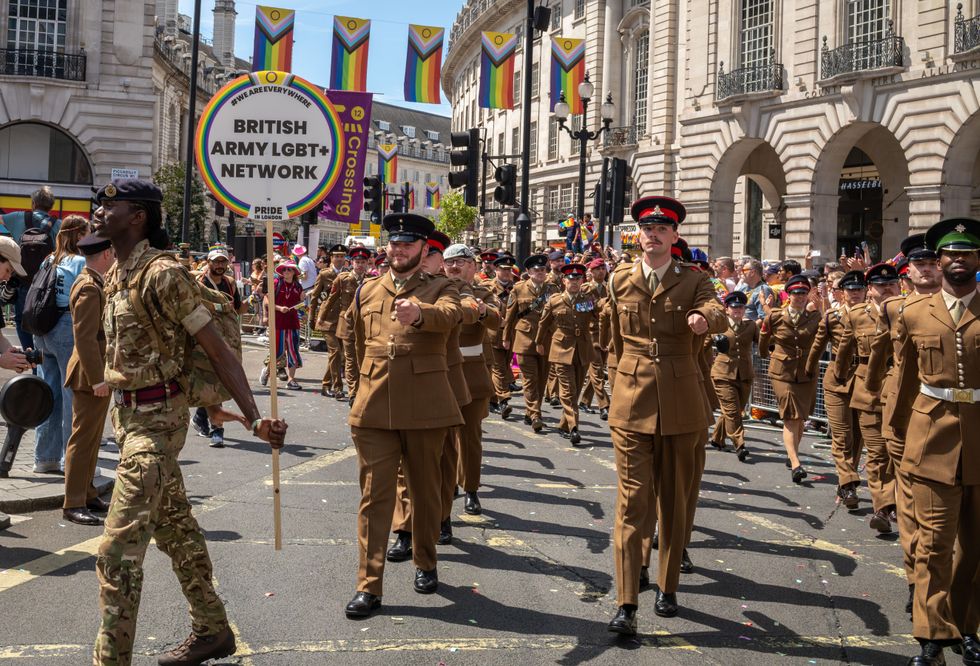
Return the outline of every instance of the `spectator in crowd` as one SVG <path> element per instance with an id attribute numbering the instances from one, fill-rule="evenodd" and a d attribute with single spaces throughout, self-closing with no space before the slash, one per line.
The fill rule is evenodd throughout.
<path id="1" fill-rule="evenodd" d="M 729 293 L 735 290 L 737 285 L 737 278 L 734 260 L 730 257 L 720 257 L 715 260 L 713 265 L 715 276 L 725 284 L 726 290 Z"/>
<path id="2" fill-rule="evenodd" d="M 256 311 L 256 317 L 257 327 L 255 331 L 256 334 L 263 334 L 266 326 L 266 313 L 264 301 L 264 295 L 266 276 L 264 258 L 260 257 L 253 260 L 252 265 L 252 271 L 249 278 L 251 289 L 251 299 Z"/>
<path id="3" fill-rule="evenodd" d="M 298 280 L 299 269 L 292 261 L 286 261 L 276 267 L 276 271 L 279 276 L 275 279 L 273 301 L 269 306 L 276 309 L 276 327 L 277 339 L 276 343 L 277 367 L 285 367 L 287 376 L 287 389 L 300 390 L 301 386 L 295 381 L 296 369 L 303 366 L 300 354 L 299 315 L 297 308 L 303 303 L 303 289 Z M 267 361 L 260 376 L 260 383 L 264 385 L 268 382 L 269 365 Z"/>
<path id="4" fill-rule="evenodd" d="M 748 295 L 748 302 L 745 314 L 746 318 L 755 321 L 763 319 L 770 308 L 775 305 L 775 298 L 773 290 L 763 281 L 763 265 L 758 259 L 748 259 L 742 265 L 742 290 Z"/>
<path id="5" fill-rule="evenodd" d="M 55 198 L 50 188 L 45 186 L 35 191 L 31 197 L 32 211 L 17 211 L 3 215 L 0 235 L 8 235 L 19 245 L 25 229 L 36 227 L 40 228 L 49 227 L 52 240 L 59 231 L 61 221 L 49 215 L 55 204 Z M 17 336 L 23 349 L 33 348 L 34 344 L 32 335 L 23 330 L 21 323 L 24 305 L 32 274 L 28 270 L 24 275 L 11 280 L 11 286 L 16 288 L 15 312 L 14 313 Z"/>
<path id="6" fill-rule="evenodd" d="M 308 255 L 307 248 L 302 245 L 296 245 L 293 250 L 293 254 L 297 258 L 296 263 L 300 273 L 299 280 L 304 292 L 312 289 L 318 275 L 318 270 L 316 264 Z"/>
<path id="7" fill-rule="evenodd" d="M 53 409 L 50 417 L 37 428 L 34 473 L 62 473 L 65 448 L 72 424 L 72 391 L 65 386 L 68 362 L 74 347 L 72 320 L 69 308 L 70 289 L 86 265 L 84 256 L 78 251 L 78 241 L 89 232 L 88 221 L 83 217 L 74 214 L 65 219 L 56 237 L 54 253 L 45 262 L 46 266 L 50 261 L 57 269 L 56 304 L 61 313 L 55 326 L 45 334 L 36 336 L 36 347 L 43 355 L 41 367 L 43 379 L 51 389 L 54 397 Z"/>
<path id="8" fill-rule="evenodd" d="M 20 263 L 20 251 L 18 245 L 9 237 L 0 237 L 0 283 L 5 284 L 17 276 L 24 276 L 24 270 Z M 0 334 L 0 368 L 22 372 L 33 367 L 27 360 L 22 350 L 13 346 L 6 337 Z"/>

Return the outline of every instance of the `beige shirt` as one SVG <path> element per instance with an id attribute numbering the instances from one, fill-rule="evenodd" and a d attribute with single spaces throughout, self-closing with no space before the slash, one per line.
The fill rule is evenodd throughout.
<path id="1" fill-rule="evenodd" d="M 651 271 L 655 272 L 657 276 L 658 282 L 662 282 L 663 278 L 667 271 L 672 265 L 673 261 L 669 261 L 660 267 L 655 269 L 651 268 L 643 259 L 640 262 L 644 278 L 648 283 Z"/>
<path id="2" fill-rule="evenodd" d="M 951 311 L 954 306 L 956 301 L 959 300 L 963 303 L 964 308 L 968 308 L 971 301 L 976 293 L 976 291 L 972 291 L 968 294 L 959 298 L 952 294 L 944 290 L 941 290 L 942 296 L 948 310 Z"/>

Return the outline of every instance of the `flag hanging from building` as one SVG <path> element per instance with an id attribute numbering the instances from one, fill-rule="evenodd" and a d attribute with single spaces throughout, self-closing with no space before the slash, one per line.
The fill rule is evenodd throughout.
<path id="1" fill-rule="evenodd" d="M 439 87 L 441 76 L 441 66 L 444 36 L 444 28 L 418 25 L 410 25 L 409 30 L 404 89 L 405 101 L 437 104 L 441 103 Z"/>
<path id="2" fill-rule="evenodd" d="M 439 209 L 441 196 L 440 193 L 440 187 L 438 183 L 434 182 L 426 183 L 426 208 L 435 209 Z"/>
<path id="3" fill-rule="evenodd" d="M 398 143 L 392 144 L 378 144 L 379 166 L 378 170 L 381 181 L 389 184 L 397 182 L 397 163 Z"/>
<path id="4" fill-rule="evenodd" d="M 482 32 L 482 46 L 479 103 L 481 108 L 493 108 L 514 109 L 514 74 L 516 50 L 518 43 L 517 35 L 510 33 Z"/>
<path id="5" fill-rule="evenodd" d="M 416 207 L 415 189 L 414 184 L 409 184 L 408 186 L 406 206 L 406 211 L 410 211 L 415 209 Z"/>
<path id="6" fill-rule="evenodd" d="M 252 71 L 276 70 L 290 72 L 291 68 L 293 41 L 293 33 L 295 14 L 294 10 L 263 6 L 257 6 L 252 65 Z"/>
<path id="7" fill-rule="evenodd" d="M 366 91 L 366 84 L 370 27 L 370 20 L 349 17 L 335 16 L 334 22 L 331 70 L 329 81 L 329 89 L 359 91 Z"/>
<path id="8" fill-rule="evenodd" d="M 564 92 L 566 102 L 569 106 L 570 114 L 575 115 L 582 114 L 584 110 L 578 87 L 585 77 L 585 40 L 561 37 L 557 37 L 552 40 L 551 83 L 550 96 L 550 107 L 552 112 L 560 98 L 561 92 Z"/>

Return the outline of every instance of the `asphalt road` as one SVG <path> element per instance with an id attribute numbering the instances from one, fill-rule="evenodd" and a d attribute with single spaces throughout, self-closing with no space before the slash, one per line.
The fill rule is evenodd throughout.
<path id="1" fill-rule="evenodd" d="M 521 423 L 520 399 L 509 423 L 494 414 L 485 422 L 483 516 L 466 516 L 457 500 L 454 545 L 440 547 L 440 589 L 434 596 L 414 593 L 412 563 L 387 564 L 382 612 L 365 621 L 347 621 L 342 608 L 353 594 L 356 570 L 355 514 L 359 498 L 356 461 L 346 422 L 347 406 L 317 394 L 325 355 L 309 353 L 300 376 L 303 392 L 280 391 L 280 410 L 291 426 L 282 458 L 284 549 L 274 551 L 269 449 L 236 426 L 228 430 L 228 448 L 216 450 L 191 433 L 180 460 L 188 489 L 207 535 L 218 585 L 238 637 L 239 654 L 221 663 L 254 665 L 307 664 L 619 664 L 624 660 L 663 664 L 900 664 L 917 652 L 904 607 L 907 592 L 896 535 L 877 537 L 867 525 L 871 502 L 862 488 L 862 510 L 854 515 L 836 507 L 830 453 L 808 437 L 802 451 L 811 476 L 802 487 L 791 483 L 775 430 L 751 429 L 748 437 L 754 455 L 743 465 L 732 454 L 709 450 L 691 551 L 697 572 L 681 577 L 679 617 L 663 620 L 652 613 L 654 590 L 641 593 L 639 639 L 619 640 L 605 629 L 616 608 L 611 539 L 616 481 L 609 433 L 596 415 L 586 415 L 581 429 L 587 448 L 574 449 L 556 434 L 535 435 Z M 0 534 L 0 663 L 63 665 L 87 663 L 99 620 L 94 558 L 102 530 L 63 522 L 59 510 L 14 517 L 15 525 Z M 154 655 L 181 642 L 190 629 L 186 606 L 166 558 L 153 547 L 148 551 L 135 664 L 156 664 Z M 249 375 L 257 378 L 262 352 L 245 350 Z M 261 410 L 268 412 L 268 392 L 255 384 Z M 559 411 L 546 408 L 546 422 L 556 426 Z"/>

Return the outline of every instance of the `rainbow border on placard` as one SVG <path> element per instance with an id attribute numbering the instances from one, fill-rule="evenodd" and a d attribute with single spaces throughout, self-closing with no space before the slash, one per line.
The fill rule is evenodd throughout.
<path id="1" fill-rule="evenodd" d="M 334 107 L 322 90 L 306 80 L 287 72 L 265 70 L 244 75 L 231 81 L 214 94 L 202 113 L 195 136 L 196 163 L 205 185 L 222 204 L 243 218 L 248 215 L 249 205 L 231 195 L 220 183 L 207 158 L 206 148 L 212 124 L 217 113 L 224 103 L 247 88 L 262 85 L 276 85 L 281 78 L 281 85 L 299 90 L 308 96 L 317 106 L 326 118 L 334 144 L 334 157 L 331 167 L 323 177 L 314 192 L 303 199 L 288 205 L 287 210 L 290 218 L 299 216 L 319 204 L 327 195 L 339 179 L 345 155 L 346 141 L 342 124 Z M 268 81 L 270 73 L 274 75 L 274 81 Z"/>

